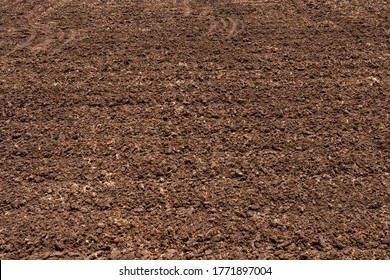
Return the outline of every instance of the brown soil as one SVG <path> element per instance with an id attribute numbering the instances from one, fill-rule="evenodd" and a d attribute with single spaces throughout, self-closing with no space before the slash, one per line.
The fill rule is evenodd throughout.
<path id="1" fill-rule="evenodd" d="M 387 0 L 358 0 L 223 1 L 168 0 L 152 1 L 104 0 L 20 1 L 1 0 L 0 12 L 0 259 L 390 259 L 390 105 L 390 6 Z"/>

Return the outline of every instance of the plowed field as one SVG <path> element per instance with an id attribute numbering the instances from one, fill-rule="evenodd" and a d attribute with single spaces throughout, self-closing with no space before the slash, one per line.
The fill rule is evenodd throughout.
<path id="1" fill-rule="evenodd" d="M 255 1 L 137 0 L 40 1 L 0 0 L 0 259 L 390 259 L 390 3 L 386 0 L 317 0 Z"/>

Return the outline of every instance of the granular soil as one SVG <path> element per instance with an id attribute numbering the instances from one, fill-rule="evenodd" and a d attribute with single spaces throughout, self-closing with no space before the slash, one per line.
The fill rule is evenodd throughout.
<path id="1" fill-rule="evenodd" d="M 0 12 L 0 259 L 390 259 L 390 124 L 389 120 L 390 66 L 390 6 L 387 0 L 337 0 L 241 1 L 237 0 L 203 1 L 188 0 L 132 1 L 125 0 L 43 1 L 1 0 Z"/>

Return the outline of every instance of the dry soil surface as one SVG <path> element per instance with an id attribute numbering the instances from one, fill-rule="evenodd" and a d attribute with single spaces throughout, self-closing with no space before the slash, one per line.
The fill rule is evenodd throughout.
<path id="1" fill-rule="evenodd" d="M 325 0 L 253 1 L 137 0 L 40 1 L 1 0 L 0 13 L 0 259 L 390 259 L 390 4 L 387 0 Z"/>

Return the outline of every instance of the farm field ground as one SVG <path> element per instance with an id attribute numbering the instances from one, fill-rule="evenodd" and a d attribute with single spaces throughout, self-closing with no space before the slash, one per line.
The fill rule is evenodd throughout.
<path id="1" fill-rule="evenodd" d="M 0 259 L 390 259 L 390 98 L 390 2 L 385 0 L 325 0 L 247 1 L 231 0 L 209 1 L 182 0 L 136 1 L 73 0 L 43 1 L 0 0 Z"/>

